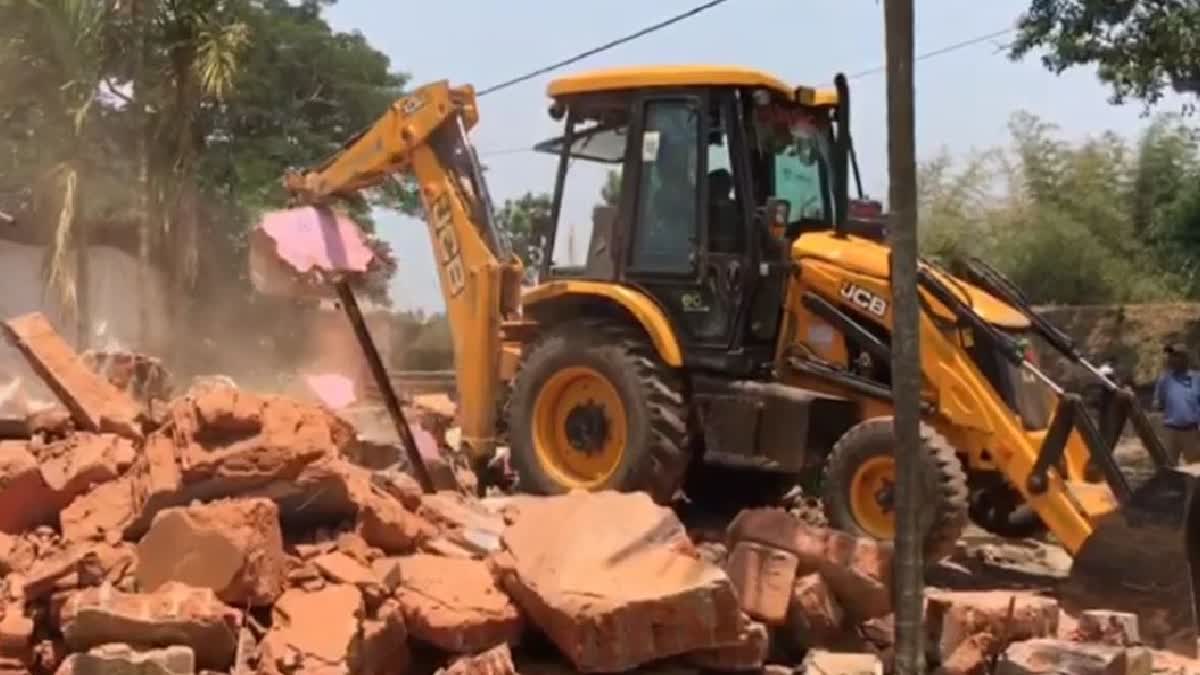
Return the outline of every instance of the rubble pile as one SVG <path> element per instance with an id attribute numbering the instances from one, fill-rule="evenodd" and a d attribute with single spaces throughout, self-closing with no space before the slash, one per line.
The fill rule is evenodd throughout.
<path id="1" fill-rule="evenodd" d="M 696 545 L 676 514 L 640 494 L 578 492 L 554 497 L 506 496 L 477 499 L 449 490 L 426 494 L 403 472 L 364 465 L 353 426 L 329 410 L 285 397 L 255 394 L 212 381 L 168 402 L 137 401 L 89 368 L 39 321 L 25 317 L 7 323 L 8 333 L 64 402 L 62 414 L 28 426 L 29 438 L 0 442 L 0 675 L 115 673 L 145 675 L 322 673 L 478 675 L 700 671 L 830 674 L 885 673 L 892 663 L 891 547 L 810 524 L 780 509 L 746 509 L 730 524 L 721 541 Z M 948 673 L 1105 673 L 1200 672 L 1200 666 L 1139 646 L 1137 618 L 1103 611 L 1067 618 L 1053 598 L 1027 592 L 931 590 L 927 610 L 931 661 Z"/>

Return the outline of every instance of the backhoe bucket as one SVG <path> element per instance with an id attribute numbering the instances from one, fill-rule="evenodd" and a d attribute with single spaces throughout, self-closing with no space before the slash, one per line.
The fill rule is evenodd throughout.
<path id="1" fill-rule="evenodd" d="M 1133 492 L 1121 507 L 1095 520 L 1093 532 L 1076 554 L 1069 577 L 1059 592 L 1066 610 L 1109 609 L 1137 614 L 1142 641 L 1149 646 L 1195 657 L 1200 629 L 1196 595 L 1197 583 L 1197 527 L 1200 523 L 1196 496 L 1200 475 L 1200 466 L 1161 468 Z"/>
<path id="2" fill-rule="evenodd" d="M 272 212 L 265 215 L 250 234 L 250 276 L 256 291 L 271 295 L 333 297 L 334 293 L 327 282 L 329 275 L 365 273 L 374 256 L 360 228 L 350 219 L 327 208 L 317 207 L 304 207 Z"/>

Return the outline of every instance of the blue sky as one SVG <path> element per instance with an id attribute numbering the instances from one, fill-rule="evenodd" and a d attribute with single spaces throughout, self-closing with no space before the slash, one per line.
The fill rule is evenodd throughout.
<path id="1" fill-rule="evenodd" d="M 444 79 L 484 88 L 621 36 L 700 4 L 698 0 L 608 0 L 600 4 L 556 0 L 443 0 L 423 3 L 340 0 L 327 14 L 336 30 L 360 30 L 374 46 L 389 55 L 395 69 L 409 73 L 415 83 Z M 590 58 L 562 72 L 623 65 L 691 63 L 733 64 L 765 69 L 790 82 L 828 86 L 836 72 L 856 73 L 884 64 L 882 4 L 876 0 L 733 0 L 643 38 Z M 957 155 L 1007 142 L 1007 123 L 1012 112 L 1023 109 L 1061 127 L 1066 138 L 1078 138 L 1108 130 L 1131 136 L 1146 124 L 1140 103 L 1112 106 L 1090 67 L 1053 76 L 1033 57 L 1015 64 L 1000 53 L 1005 37 L 919 62 L 916 66 L 917 155 L 930 156 L 945 147 Z M 481 98 L 481 122 L 471 136 L 489 168 L 488 179 L 496 204 L 527 191 L 549 191 L 553 185 L 554 160 L 534 153 L 513 151 L 556 134 L 558 127 L 546 114 L 545 87 L 552 73 Z M 916 3 L 916 42 L 918 54 L 1009 27 L 1029 2 L 1025 0 L 921 0 Z M 441 309 L 429 238 L 422 222 L 382 211 L 376 215 L 381 234 L 392 242 L 403 270 L 392 286 L 396 306 Z M 886 196 L 885 77 L 880 72 L 851 80 L 855 139 L 867 193 L 880 199 Z M 584 221 L 596 193 L 590 187 L 587 194 L 567 192 L 566 217 Z"/>

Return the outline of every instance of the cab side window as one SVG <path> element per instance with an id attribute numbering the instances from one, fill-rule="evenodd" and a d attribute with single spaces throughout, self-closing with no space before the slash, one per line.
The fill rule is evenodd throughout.
<path id="1" fill-rule="evenodd" d="M 738 192 L 733 178 L 732 161 L 723 106 L 716 102 L 710 111 L 707 150 L 707 197 L 708 247 L 710 252 L 722 254 L 738 254 L 744 251 L 745 239 Z"/>
<path id="2" fill-rule="evenodd" d="M 700 108 L 693 100 L 664 100 L 648 102 L 641 149 L 641 174 L 639 179 L 637 219 L 632 245 L 631 267 L 644 272 L 672 274 L 691 274 L 695 267 L 695 246 L 697 238 L 697 185 Z"/>

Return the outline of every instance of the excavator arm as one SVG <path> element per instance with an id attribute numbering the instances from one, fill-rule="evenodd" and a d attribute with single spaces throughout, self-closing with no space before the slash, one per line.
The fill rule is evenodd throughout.
<path id="1" fill-rule="evenodd" d="M 316 168 L 285 175 L 284 184 L 298 202 L 319 207 L 409 173 L 418 183 L 453 341 L 462 442 L 475 462 L 491 457 L 495 444 L 496 400 L 500 385 L 501 323 L 518 312 L 522 265 L 497 229 L 481 166 L 466 133 L 479 121 L 475 94 L 471 86 L 451 87 L 444 80 L 422 86 L 395 102 L 373 125 Z"/>

